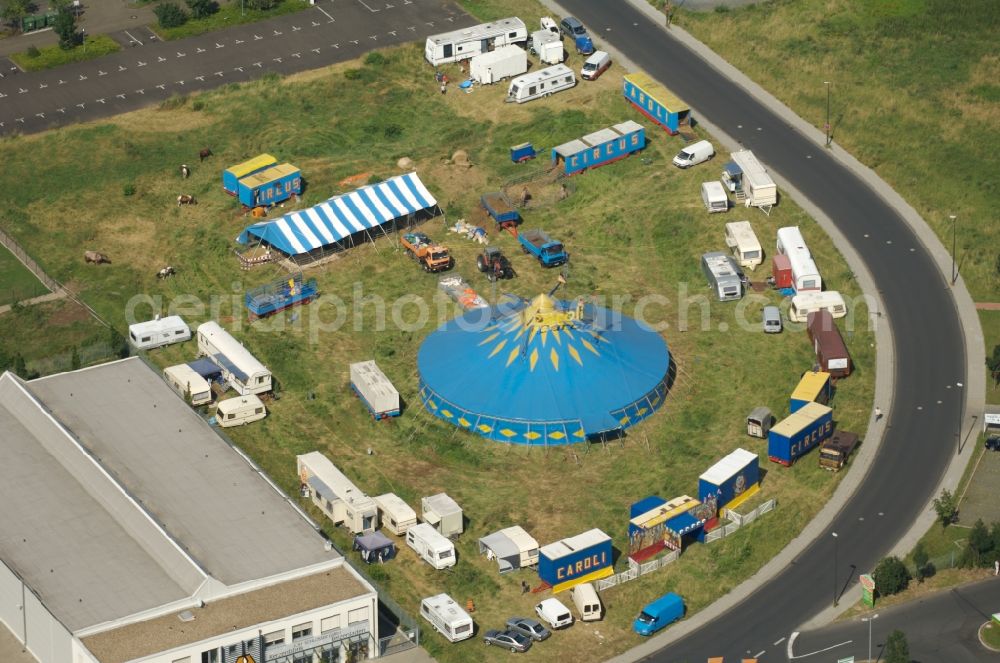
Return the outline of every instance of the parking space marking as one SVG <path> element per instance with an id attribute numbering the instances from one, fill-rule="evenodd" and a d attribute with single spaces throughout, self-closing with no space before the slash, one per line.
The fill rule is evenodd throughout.
<path id="1" fill-rule="evenodd" d="M 139 89 L 135 90 L 135 92 L 141 95 L 144 95 L 144 89 Z"/>
<path id="2" fill-rule="evenodd" d="M 132 42 L 136 43 L 140 46 L 142 46 L 143 42 L 138 39 L 126 30 L 122 31 L 130 38 Z"/>
<path id="3" fill-rule="evenodd" d="M 107 75 L 107 72 L 99 70 L 98 71 L 98 76 L 103 76 Z"/>
<path id="4" fill-rule="evenodd" d="M 146 62 L 138 61 L 137 62 L 137 66 L 140 67 L 146 66 L 147 64 Z"/>
<path id="5" fill-rule="evenodd" d="M 177 58 L 181 58 L 186 56 L 186 53 L 180 52 L 176 52 L 176 56 Z"/>
<path id="6" fill-rule="evenodd" d="M 371 7 L 362 0 L 358 0 L 363 6 L 371 12 L 375 13 L 381 10 L 375 9 Z"/>
<path id="7" fill-rule="evenodd" d="M 45 89 L 49 86 L 48 85 L 44 83 L 40 83 L 39 85 L 39 89 Z"/>
<path id="8" fill-rule="evenodd" d="M 205 82 L 203 81 L 205 80 L 203 75 L 199 75 L 201 76 L 196 76 L 195 79 L 201 82 Z"/>

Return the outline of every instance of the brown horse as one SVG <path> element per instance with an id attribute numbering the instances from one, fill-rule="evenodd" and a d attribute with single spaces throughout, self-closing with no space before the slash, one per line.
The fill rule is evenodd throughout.
<path id="1" fill-rule="evenodd" d="M 111 262 L 109 258 L 105 254 L 95 251 L 87 250 L 84 254 L 85 262 L 91 264 L 100 264 L 105 263 L 110 264 Z"/>
<path id="2" fill-rule="evenodd" d="M 177 206 L 186 205 L 197 205 L 197 199 L 192 195 L 182 194 L 177 197 Z"/>
<path id="3" fill-rule="evenodd" d="M 206 147 L 200 150 L 199 154 L 200 162 L 202 162 L 207 158 L 214 155 L 211 149 Z"/>

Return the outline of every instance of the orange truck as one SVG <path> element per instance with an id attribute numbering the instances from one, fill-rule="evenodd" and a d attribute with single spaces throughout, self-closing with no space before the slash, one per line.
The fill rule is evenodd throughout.
<path id="1" fill-rule="evenodd" d="M 400 241 L 409 256 L 420 263 L 426 272 L 436 272 L 448 270 L 455 264 L 446 246 L 435 244 L 425 233 L 407 233 L 401 236 Z"/>

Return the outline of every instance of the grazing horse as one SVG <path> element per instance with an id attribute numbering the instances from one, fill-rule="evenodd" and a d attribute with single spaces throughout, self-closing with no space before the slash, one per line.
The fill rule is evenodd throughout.
<path id="1" fill-rule="evenodd" d="M 111 262 L 109 258 L 105 254 L 95 251 L 87 250 L 84 254 L 85 262 L 91 264 L 100 264 L 105 263 L 110 264 Z"/>
<path id="2" fill-rule="evenodd" d="M 177 206 L 186 205 L 197 205 L 197 199 L 192 195 L 182 194 L 177 197 Z"/>
<path id="3" fill-rule="evenodd" d="M 202 148 L 199 153 L 200 162 L 203 162 L 205 158 L 212 156 L 214 155 L 210 148 Z"/>
<path id="4" fill-rule="evenodd" d="M 180 168 L 180 173 L 181 171 L 182 178 L 186 179 L 188 178 L 190 174 L 190 170 L 187 164 L 182 164 Z"/>
<path id="5" fill-rule="evenodd" d="M 169 265 L 164 267 L 157 272 L 157 279 L 163 279 L 167 278 L 176 274 L 175 268 Z"/>

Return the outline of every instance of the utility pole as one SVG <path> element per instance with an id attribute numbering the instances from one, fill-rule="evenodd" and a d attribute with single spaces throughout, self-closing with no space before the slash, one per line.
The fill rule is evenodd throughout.
<path id="1" fill-rule="evenodd" d="M 952 250 L 951 252 L 952 256 L 951 285 L 954 286 L 957 280 L 956 265 L 957 235 L 957 216 L 953 214 L 948 216 L 952 222 L 953 237 Z"/>
<path id="2" fill-rule="evenodd" d="M 880 616 L 876 613 L 868 618 L 862 618 L 861 620 L 868 623 L 869 628 L 868 649 L 868 661 L 870 662 L 872 658 L 871 649 L 872 651 L 872 622 Z"/>
<path id="3" fill-rule="evenodd" d="M 832 535 L 834 544 L 834 592 L 833 605 L 835 608 L 838 604 L 838 591 L 839 587 L 838 578 L 838 534 L 832 531 Z"/>
<path id="4" fill-rule="evenodd" d="M 829 148 L 831 144 L 831 137 L 830 112 L 831 90 L 829 81 L 824 81 L 827 93 L 826 114 L 825 132 L 826 134 L 826 147 Z"/>

